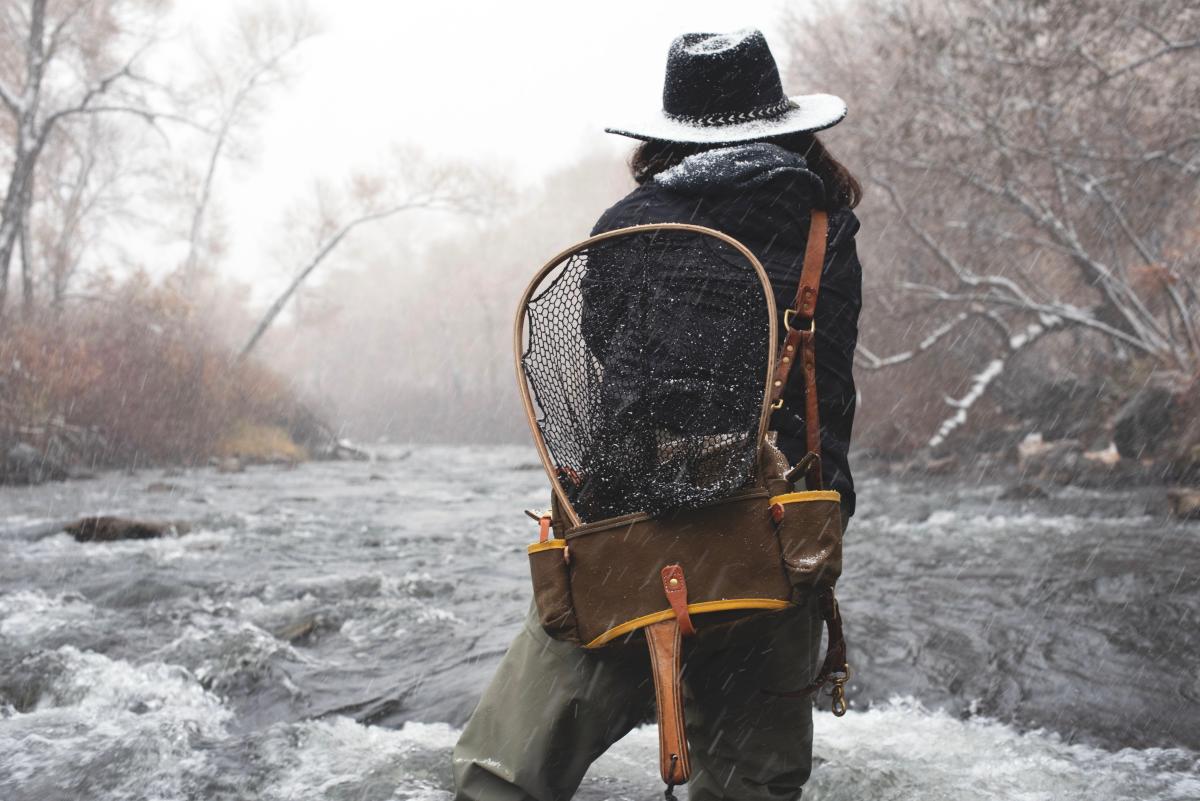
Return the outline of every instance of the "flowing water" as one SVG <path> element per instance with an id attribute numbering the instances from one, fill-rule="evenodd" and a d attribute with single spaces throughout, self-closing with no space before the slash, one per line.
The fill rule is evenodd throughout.
<path id="1" fill-rule="evenodd" d="M 522 619 L 530 597 L 523 545 L 537 533 L 521 509 L 546 505 L 545 480 L 527 448 L 386 449 L 377 462 L 251 468 L 244 473 L 108 474 L 90 481 L 0 490 L 0 800 L 7 801 L 154 799 L 449 799 L 449 750 L 483 686 Z M 816 768 L 805 799 L 1071 801 L 1200 800 L 1200 526 L 1161 518 L 1161 491 L 1054 490 L 1050 500 L 1003 502 L 1001 485 L 867 478 L 861 481 L 860 512 L 849 529 L 841 591 L 855 673 L 848 716 L 817 713 Z M 642 727 L 597 761 L 578 797 L 591 800 L 659 798 L 654 730 Z M 158 540 L 81 545 L 60 531 L 63 521 L 96 512 L 187 521 L 192 533 Z"/>

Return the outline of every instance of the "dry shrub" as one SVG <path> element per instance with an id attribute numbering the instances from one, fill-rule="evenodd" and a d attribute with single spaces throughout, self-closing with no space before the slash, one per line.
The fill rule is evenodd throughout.
<path id="1" fill-rule="evenodd" d="M 89 453 L 75 455 L 93 464 L 196 463 L 218 453 L 220 442 L 242 425 L 272 425 L 295 416 L 298 405 L 286 380 L 254 361 L 238 364 L 187 299 L 173 289 L 155 284 L 142 274 L 119 283 L 107 282 L 93 295 L 101 300 L 23 321 L 8 320 L 0 346 L 0 440 L 7 429 L 9 439 L 43 440 L 58 430 L 91 430 L 98 434 Z"/>

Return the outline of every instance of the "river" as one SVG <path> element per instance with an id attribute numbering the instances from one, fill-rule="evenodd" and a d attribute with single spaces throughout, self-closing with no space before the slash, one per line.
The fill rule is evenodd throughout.
<path id="1" fill-rule="evenodd" d="M 251 468 L 242 473 L 141 471 L 29 488 L 0 488 L 0 800 L 17 801 L 172 799 L 400 799 L 444 801 L 450 797 L 449 754 L 457 733 L 523 616 L 530 596 L 524 546 L 537 532 L 521 509 L 546 505 L 546 487 L 530 448 L 384 448 L 375 462 Z M 1054 487 L 1043 501 L 1001 500 L 1003 484 L 867 477 L 860 479 L 860 510 L 848 532 L 841 596 L 855 673 L 848 716 L 816 715 L 816 766 L 806 800 L 1197 801 L 1200 792 L 1200 524 L 1167 521 L 1160 488 L 1111 492 Z M 577 797 L 590 800 L 660 798 L 654 730 L 638 729 L 597 762 Z M 81 545 L 59 530 L 68 519 L 99 512 L 187 521 L 192 533 L 158 540 Z"/>

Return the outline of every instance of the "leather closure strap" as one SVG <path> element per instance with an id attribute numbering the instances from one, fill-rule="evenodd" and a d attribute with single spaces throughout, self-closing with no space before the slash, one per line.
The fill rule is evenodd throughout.
<path id="1" fill-rule="evenodd" d="M 678 564 L 673 564 L 662 568 L 661 575 L 665 594 L 675 615 L 682 637 L 689 637 L 697 633 L 691 620 L 688 608 L 687 591 L 683 568 Z"/>
<path id="2" fill-rule="evenodd" d="M 812 461 L 806 474 L 808 488 L 815 490 L 824 489 L 821 457 L 820 430 L 815 358 L 815 330 L 809 330 L 801 333 L 801 350 L 802 368 L 805 390 L 805 409 L 806 445 L 807 453 L 817 455 Z"/>
<path id="3" fill-rule="evenodd" d="M 819 608 L 827 627 L 828 643 L 825 657 L 816 677 L 813 682 L 801 690 L 793 692 L 776 692 L 764 690 L 769 695 L 792 698 L 808 695 L 819 691 L 827 684 L 832 684 L 832 711 L 837 716 L 843 716 L 847 709 L 844 692 L 844 688 L 850 677 L 846 645 L 840 612 L 833 590 L 829 589 L 822 592 L 818 600 Z"/>
<path id="4" fill-rule="evenodd" d="M 815 347 L 815 313 L 824 261 L 828 231 L 828 215 L 824 210 L 813 209 L 801 275 L 792 307 L 785 314 L 786 333 L 782 351 L 775 368 L 772 381 L 771 402 L 775 408 L 781 407 L 791 368 L 798 359 L 802 362 L 801 371 L 805 389 L 806 449 L 818 456 L 810 465 L 807 475 L 809 489 L 820 489 L 823 485 L 820 460 L 820 428 L 816 384 Z"/>
<path id="5" fill-rule="evenodd" d="M 690 775 L 690 763 L 687 742 L 681 686 L 681 634 L 677 619 L 672 618 L 646 627 L 645 634 L 649 649 L 656 694 L 659 723 L 658 727 L 660 744 L 660 768 L 662 779 L 668 786 L 668 794 L 673 786 L 686 782 Z"/>

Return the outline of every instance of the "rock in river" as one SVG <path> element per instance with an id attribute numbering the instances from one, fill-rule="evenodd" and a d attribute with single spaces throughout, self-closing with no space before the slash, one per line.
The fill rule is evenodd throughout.
<path id="1" fill-rule="evenodd" d="M 1176 489 L 1168 491 L 1168 498 L 1173 515 L 1178 518 L 1186 520 L 1200 520 L 1200 489 Z"/>
<path id="2" fill-rule="evenodd" d="M 119 540 L 160 538 L 169 534 L 186 534 L 190 527 L 183 523 L 164 521 L 135 520 L 112 516 L 93 516 L 82 518 L 65 526 L 64 530 L 72 535 L 77 542 L 110 542 Z"/>

